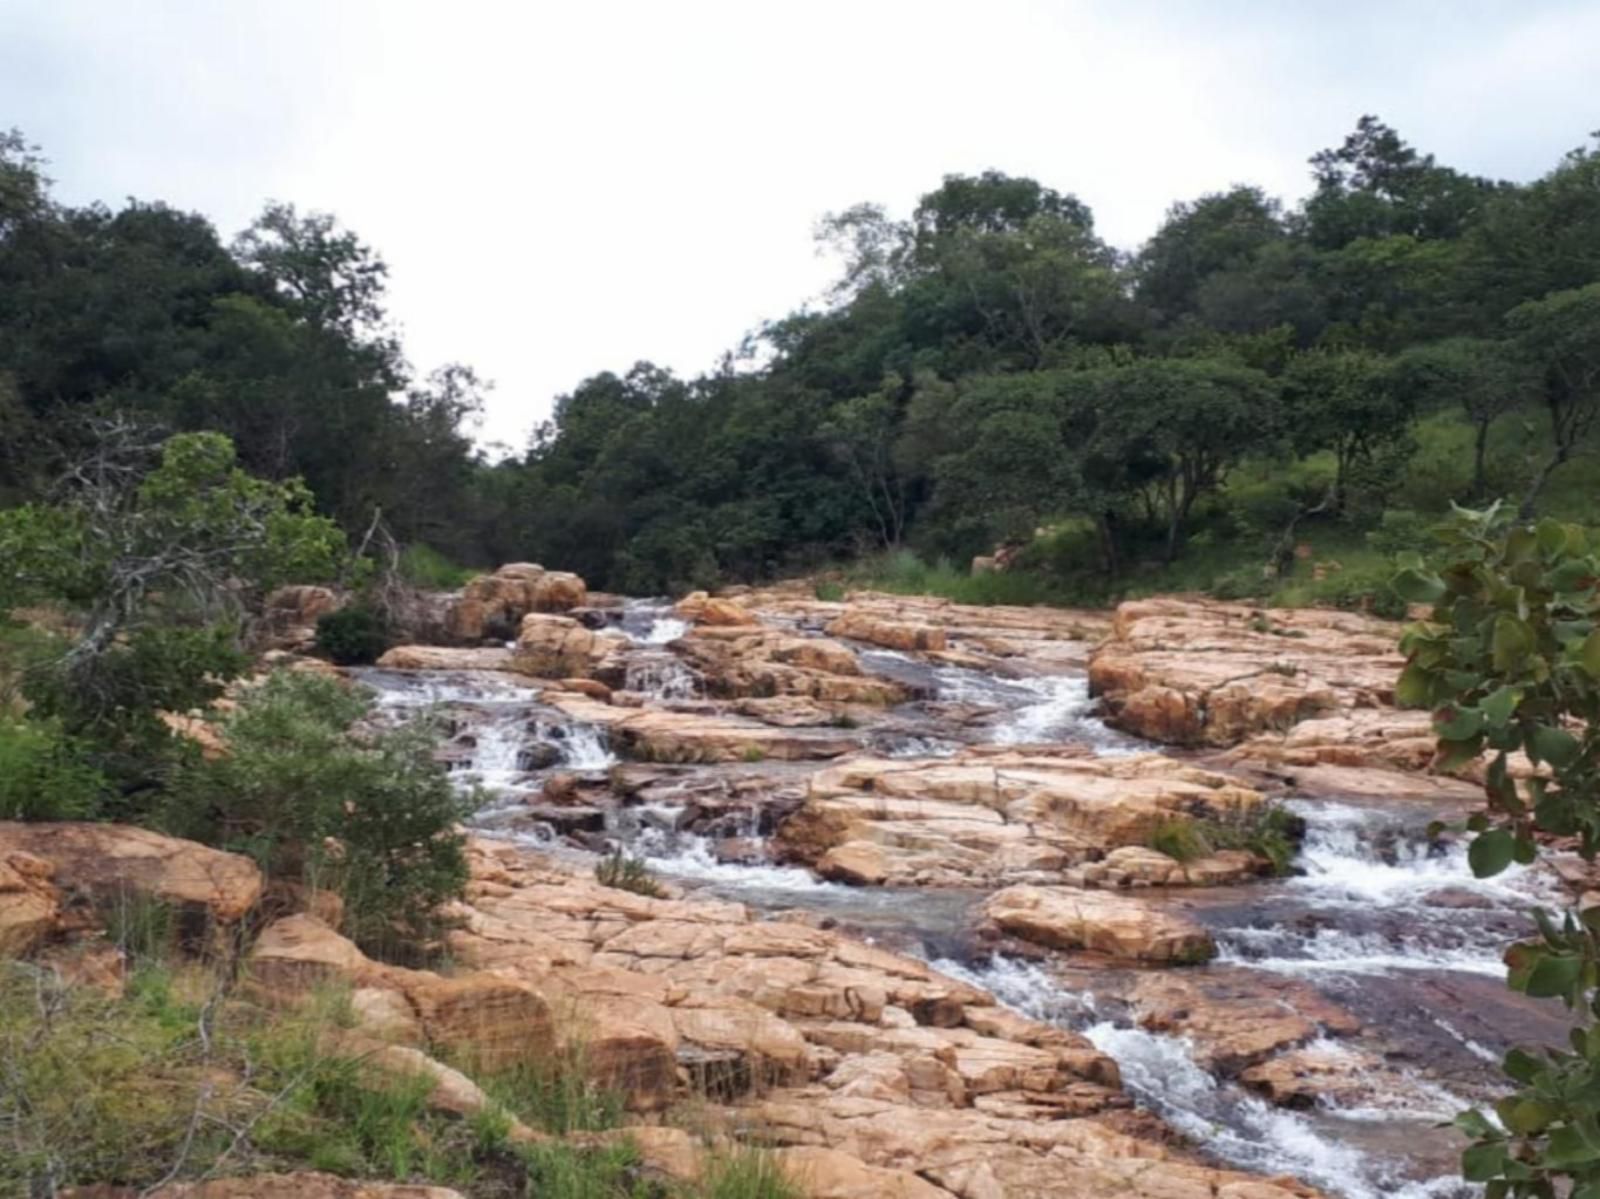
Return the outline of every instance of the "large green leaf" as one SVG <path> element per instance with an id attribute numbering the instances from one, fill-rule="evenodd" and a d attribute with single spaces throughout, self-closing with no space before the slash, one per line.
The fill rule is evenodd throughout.
<path id="1" fill-rule="evenodd" d="M 1558 768 L 1570 765 L 1577 757 L 1580 751 L 1580 742 L 1564 729 L 1543 725 L 1535 725 L 1528 729 L 1527 742 L 1528 752 L 1535 761 L 1545 761 Z"/>
<path id="2" fill-rule="evenodd" d="M 1600 680 L 1600 629 L 1597 629 L 1586 638 L 1579 652 L 1579 662 L 1592 679 Z"/>
<path id="3" fill-rule="evenodd" d="M 1483 699 L 1478 705 L 1488 723 L 1495 726 L 1503 726 L 1510 718 L 1521 700 L 1522 694 L 1520 689 L 1509 686 L 1502 686 Z"/>
<path id="4" fill-rule="evenodd" d="M 1525 990 L 1529 996 L 1538 998 L 1555 997 L 1566 997 L 1578 983 L 1582 974 L 1583 960 L 1579 957 L 1551 954 L 1547 953 L 1533 968 L 1528 978 Z"/>
<path id="5" fill-rule="evenodd" d="M 1409 567 L 1398 572 L 1392 582 L 1393 590 L 1407 601 L 1414 603 L 1434 603 L 1446 593 L 1446 585 L 1437 575 L 1415 567 Z"/>
<path id="6" fill-rule="evenodd" d="M 1533 631 L 1524 621 L 1513 616 L 1503 614 L 1495 619 L 1492 643 L 1493 668 L 1502 672 L 1515 672 L 1520 670 L 1534 650 L 1536 642 Z"/>
<path id="7" fill-rule="evenodd" d="M 1475 838 L 1469 847 L 1468 855 L 1470 867 L 1477 878 L 1489 877 L 1503 872 L 1513 861 L 1515 850 L 1515 839 L 1511 832 L 1505 829 L 1491 829 Z"/>

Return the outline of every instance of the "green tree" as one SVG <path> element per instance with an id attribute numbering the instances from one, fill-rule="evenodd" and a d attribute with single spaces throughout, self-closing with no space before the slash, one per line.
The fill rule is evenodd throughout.
<path id="1" fill-rule="evenodd" d="M 1506 318 L 1522 355 L 1542 379 L 1541 397 L 1549 422 L 1550 452 L 1534 476 L 1522 502 L 1520 514 L 1524 520 L 1532 517 L 1540 494 L 1552 473 L 1577 453 L 1600 418 L 1600 281 L 1581 288 L 1560 292 L 1518 306 Z"/>
<path id="2" fill-rule="evenodd" d="M 1343 512 L 1348 504 L 1352 480 L 1360 468 L 1367 467 L 1379 478 L 1392 479 L 1412 448 L 1408 435 L 1413 412 L 1412 398 L 1393 387 L 1385 359 L 1364 351 L 1316 351 L 1295 357 L 1284 375 L 1284 415 L 1295 449 L 1303 455 L 1326 449 L 1333 454 L 1335 464 L 1332 497 L 1334 511 Z"/>
<path id="3" fill-rule="evenodd" d="M 1454 338 L 1416 346 L 1395 358 L 1390 381 L 1401 394 L 1410 396 L 1418 409 L 1457 403 L 1474 429 L 1473 471 L 1468 498 L 1484 499 L 1488 492 L 1486 456 L 1490 431 L 1496 421 L 1523 406 L 1536 394 L 1536 380 L 1511 343 L 1478 338 Z"/>
<path id="4" fill-rule="evenodd" d="M 243 614 L 253 598 L 279 582 L 327 580 L 341 572 L 345 551 L 344 536 L 330 520 L 312 514 L 309 494 L 299 483 L 270 484 L 237 468 L 232 444 L 219 434 L 184 434 L 159 442 L 130 424 L 103 426 L 97 448 L 63 479 L 57 502 L 0 510 L 0 557 L 9 567 L 0 577 L 0 612 L 27 603 L 62 604 L 80 624 L 80 632 L 29 670 L 23 687 L 41 715 L 62 718 L 69 733 L 95 736 L 115 750 L 160 734 L 156 709 L 186 710 L 207 703 L 244 663 L 235 646 Z"/>

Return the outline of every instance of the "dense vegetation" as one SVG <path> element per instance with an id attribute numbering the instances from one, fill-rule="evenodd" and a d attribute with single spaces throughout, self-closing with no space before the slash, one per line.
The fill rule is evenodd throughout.
<path id="1" fill-rule="evenodd" d="M 1418 555 L 1396 581 L 1407 597 L 1432 605 L 1428 620 L 1409 627 L 1402 644 L 1409 661 L 1396 690 L 1399 701 L 1434 709 L 1442 763 L 1458 765 L 1489 756 L 1483 782 L 1487 807 L 1471 819 L 1470 865 L 1480 878 L 1535 861 L 1544 847 L 1574 848 L 1591 864 L 1600 850 L 1600 556 L 1593 533 L 1555 520 L 1506 522 L 1497 505 L 1483 511 L 1462 510 L 1442 529 L 1444 544 L 1431 567 Z M 1488 1199 L 1536 1199 L 1563 1194 L 1579 1199 L 1600 1195 L 1600 930 L 1600 909 L 1590 906 L 1557 920 L 1537 908 L 1538 937 L 1512 945 L 1506 956 L 1509 986 L 1531 997 L 1560 999 L 1578 1017 L 1566 1046 L 1510 1050 L 1502 1066 L 1516 1089 L 1495 1104 L 1496 1121 L 1475 1110 L 1462 1114 L 1456 1124 L 1475 1140 L 1462 1159 L 1466 1179 L 1484 1183 Z M 1512 755 L 1523 754 L 1536 770 L 1519 779 Z"/>
<path id="2" fill-rule="evenodd" d="M 1389 553 L 1452 501 L 1508 496 L 1526 512 L 1571 509 L 1600 411 L 1600 151 L 1580 148 L 1525 186 L 1478 178 L 1438 163 L 1368 116 L 1343 143 L 1311 158 L 1315 190 L 1293 211 L 1250 185 L 1178 203 L 1138 253 L 1120 253 L 1097 237 L 1091 212 L 1071 194 L 996 172 L 949 176 L 902 221 L 867 203 L 825 218 L 818 234 L 843 262 L 828 302 L 767 323 L 706 377 L 684 380 L 648 363 L 586 379 L 561 398 L 524 453 L 490 464 L 465 435 L 484 392 L 472 370 L 454 365 L 417 382 L 385 320 L 382 259 L 328 217 L 276 204 L 229 246 L 203 219 L 153 202 L 73 210 L 51 200 L 40 160 L 13 134 L 0 151 L 0 415 L 0 499 L 31 497 L 80 446 L 86 416 L 113 412 L 175 430 L 211 429 L 234 438 L 243 467 L 272 481 L 303 477 L 322 512 L 358 533 L 380 512 L 423 574 L 450 579 L 449 562 L 533 559 L 577 570 L 597 585 L 642 593 L 758 576 L 891 550 L 964 564 L 1002 541 L 1033 542 L 1020 563 L 1031 582 L 999 593 L 1101 598 L 1151 586 L 1202 586 L 1240 593 L 1313 587 L 1320 599 L 1370 600 L 1384 572 L 1367 534 Z M 1346 576 L 1326 585 L 1295 557 L 1302 543 Z"/>

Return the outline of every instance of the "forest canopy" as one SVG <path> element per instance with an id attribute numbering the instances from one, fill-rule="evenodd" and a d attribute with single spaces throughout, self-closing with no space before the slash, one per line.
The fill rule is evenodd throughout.
<path id="1" fill-rule="evenodd" d="M 1310 156 L 1312 192 L 1293 208 L 1248 184 L 1174 203 L 1149 241 L 1132 253 L 1106 244 L 1087 205 L 1069 192 L 995 171 L 948 175 L 901 220 L 876 203 L 855 204 L 819 221 L 817 238 L 841 263 L 826 300 L 765 323 L 706 375 L 685 379 L 645 361 L 577 382 L 518 454 L 491 461 L 470 437 L 488 385 L 462 364 L 421 376 L 407 360 L 385 312 L 385 262 L 333 217 L 273 202 L 247 231 L 226 242 L 205 218 L 151 200 L 73 208 L 54 199 L 40 152 L 14 131 L 0 142 L 0 505 L 36 500 L 105 419 L 140 422 L 163 432 L 214 431 L 230 437 L 243 470 L 274 483 L 302 479 L 320 512 L 357 537 L 379 513 L 398 538 L 470 565 L 529 559 L 581 572 L 596 586 L 641 593 L 765 577 L 901 547 L 960 563 L 1003 542 L 1049 544 L 1033 565 L 1107 594 L 1224 543 L 1270 571 L 1290 572 L 1298 538 L 1387 537 L 1451 502 L 1507 496 L 1530 514 L 1562 499 L 1600 419 L 1600 148 L 1578 148 L 1526 185 L 1481 178 L 1443 165 L 1370 115 L 1341 144 Z"/>

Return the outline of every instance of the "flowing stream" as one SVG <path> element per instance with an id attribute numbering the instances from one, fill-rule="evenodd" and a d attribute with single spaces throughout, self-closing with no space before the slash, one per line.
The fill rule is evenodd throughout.
<path id="1" fill-rule="evenodd" d="M 942 970 L 981 986 L 1021 1013 L 1082 1032 L 1120 1064 L 1128 1091 L 1221 1162 L 1260 1172 L 1292 1174 L 1342 1199 L 1457 1199 L 1477 1193 L 1454 1177 L 1457 1142 L 1436 1126 L 1479 1097 L 1496 1073 L 1491 1065 L 1513 1040 L 1554 1036 L 1558 1024 L 1507 997 L 1500 951 L 1527 928 L 1528 906 L 1555 898 L 1541 876 L 1515 869 L 1494 880 L 1473 880 L 1461 844 L 1432 845 L 1422 831 L 1441 812 L 1426 805 L 1290 800 L 1307 829 L 1293 877 L 1249 886 L 1184 892 L 1183 903 L 1215 934 L 1221 953 L 1213 969 L 1303 980 L 1364 1022 L 1363 1037 L 1401 1048 L 1395 1069 L 1408 1085 L 1348 1107 L 1325 1101 L 1305 1112 L 1281 1109 L 1202 1067 L 1189 1040 L 1140 1028 L 1112 988 L 1081 974 L 1072 983 L 1036 964 L 977 954 L 965 934 L 982 893 L 856 888 L 820 881 L 804 869 L 772 864 L 761 852 L 771 817 L 756 799 L 721 816 L 720 845 L 683 827 L 692 794 L 606 810 L 601 837 L 625 844 L 662 876 L 770 911 L 801 907 L 831 916 L 864 936 L 925 957 Z M 552 771 L 595 774 L 617 764 L 600 729 L 569 720 L 515 676 L 478 672 L 394 672 L 371 669 L 353 673 L 378 694 L 380 713 L 397 720 L 432 711 L 451 734 L 447 752 L 454 775 L 483 796 L 472 824 L 481 831 L 543 848 L 563 848 L 557 829 L 538 818 L 537 794 Z M 863 650 L 864 668 L 912 685 L 928 699 L 893 712 L 883 731 L 863 732 L 864 750 L 908 756 L 947 756 L 967 744 L 1077 743 L 1105 755 L 1149 748 L 1098 721 L 1082 674 L 1006 676 L 926 663 L 891 651 Z M 668 648 L 687 629 L 664 604 L 629 600 L 618 624 L 634 640 L 626 681 L 658 703 L 698 697 L 699 681 Z M 800 787 L 817 763 L 703 767 L 693 778 L 724 789 L 753 769 Z M 1330 1039 L 1316 1046 L 1333 1055 L 1350 1050 Z M 726 843 L 749 850 L 729 856 Z"/>

